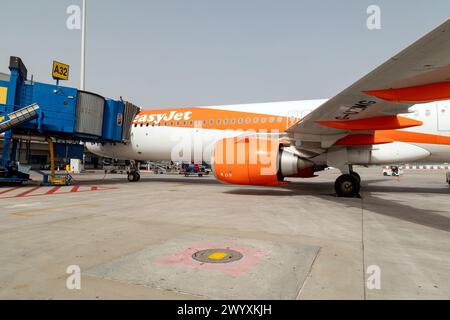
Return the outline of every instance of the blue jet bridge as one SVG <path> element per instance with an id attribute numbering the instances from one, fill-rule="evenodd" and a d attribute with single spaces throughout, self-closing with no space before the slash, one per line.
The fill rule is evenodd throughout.
<path id="1" fill-rule="evenodd" d="M 73 146 L 80 147 L 79 142 L 101 142 L 126 143 L 130 138 L 130 132 L 133 119 L 139 111 L 138 107 L 128 102 L 107 99 L 100 95 L 90 92 L 83 91 L 73 88 L 35 82 L 27 80 L 27 70 L 21 59 L 17 57 L 11 57 L 9 66 L 10 72 L 9 79 L 0 77 L 0 134 L 4 140 L 4 146 L 0 163 L 0 182 L 20 183 L 29 180 L 29 175 L 21 171 L 16 161 L 17 143 L 19 139 L 37 139 L 49 141 L 52 169 L 52 173 L 47 182 L 55 184 L 64 184 L 64 179 L 60 179 L 54 174 L 53 141 L 71 141 Z"/>

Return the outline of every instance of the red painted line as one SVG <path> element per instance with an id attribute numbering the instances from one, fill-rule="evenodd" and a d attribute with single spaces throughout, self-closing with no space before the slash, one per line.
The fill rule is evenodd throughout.
<path id="1" fill-rule="evenodd" d="M 35 186 L 37 187 L 28 188 L 28 190 L 17 195 L 14 197 L 22 197 L 27 195 L 40 188 L 42 187 L 40 186 Z"/>
<path id="2" fill-rule="evenodd" d="M 92 186 L 90 190 L 93 191 L 99 190 L 98 189 L 98 187 L 96 186 Z"/>
<path id="3" fill-rule="evenodd" d="M 94 190 L 88 189 L 82 190 L 78 190 L 80 186 L 76 186 L 78 191 L 71 191 L 75 188 L 72 188 L 72 190 L 52 193 L 50 195 L 55 195 L 67 194 L 73 192 L 80 192 L 101 191 L 114 190 L 119 188 L 113 187 L 99 187 L 93 186 Z M 47 193 L 37 193 L 39 194 L 35 194 L 27 195 L 28 197 L 43 196 L 47 195 Z M 14 198 L 17 196 L 7 196 L 3 197 L 0 197 L 0 199 L 5 199 Z M 34 191 L 35 190 L 31 190 L 30 192 Z"/>
<path id="4" fill-rule="evenodd" d="M 4 194 L 11 191 L 15 190 L 19 188 L 21 188 L 21 186 L 16 187 L 10 188 L 6 190 L 0 192 L 0 195 Z"/>
<path id="5" fill-rule="evenodd" d="M 50 190 L 49 191 L 45 193 L 45 195 L 49 195 L 53 194 L 58 191 L 61 187 L 62 186 L 56 186 Z"/>
<path id="6" fill-rule="evenodd" d="M 81 187 L 79 186 L 74 186 L 71 190 L 70 192 L 78 192 L 78 189 Z"/>

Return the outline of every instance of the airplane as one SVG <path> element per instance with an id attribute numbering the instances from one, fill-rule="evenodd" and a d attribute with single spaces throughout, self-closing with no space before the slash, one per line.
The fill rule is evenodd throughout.
<path id="1" fill-rule="evenodd" d="M 359 195 L 362 179 L 353 169 L 353 165 L 376 165 L 413 162 L 417 163 L 450 162 L 450 19 L 329 100 L 292 101 L 203 107 L 142 110 L 137 114 L 132 125 L 130 141 L 122 144 L 87 144 L 88 149 L 95 154 L 116 159 L 140 161 L 156 161 L 165 160 L 209 163 L 218 181 L 233 184 L 271 186 L 284 184 L 287 177 L 313 178 L 316 172 L 332 167 L 340 170 L 342 174 L 335 181 L 335 193 L 341 197 L 354 197 Z M 136 181 L 140 178 L 138 170 L 131 170 L 128 177 L 129 181 Z"/>

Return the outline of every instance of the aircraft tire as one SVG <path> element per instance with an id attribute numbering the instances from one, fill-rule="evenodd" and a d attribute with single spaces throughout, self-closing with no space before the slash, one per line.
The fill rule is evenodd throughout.
<path id="1" fill-rule="evenodd" d="M 340 197 L 344 197 L 349 198 L 358 196 L 360 191 L 360 183 L 358 179 L 354 175 L 350 174 L 344 174 L 337 178 L 335 184 L 335 188 L 336 194 Z"/>

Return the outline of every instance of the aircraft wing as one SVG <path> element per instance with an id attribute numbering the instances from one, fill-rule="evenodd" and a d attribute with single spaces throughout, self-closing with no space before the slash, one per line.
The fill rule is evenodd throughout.
<path id="1" fill-rule="evenodd" d="M 287 132 L 298 139 L 305 136 L 326 135 L 348 135 L 355 131 L 359 132 L 363 131 L 397 129 L 421 125 L 419 121 L 397 116 L 398 114 L 407 113 L 409 107 L 415 104 L 441 100 L 450 99 L 450 19 L 441 25 L 343 91 L 323 104 L 304 118 L 289 128 Z"/>

